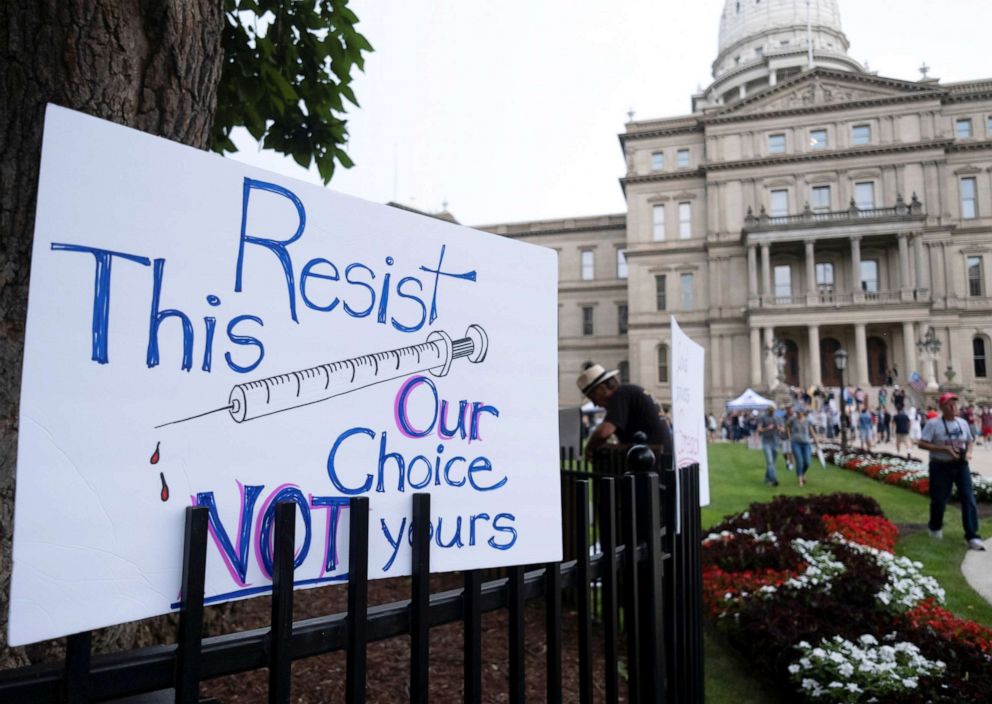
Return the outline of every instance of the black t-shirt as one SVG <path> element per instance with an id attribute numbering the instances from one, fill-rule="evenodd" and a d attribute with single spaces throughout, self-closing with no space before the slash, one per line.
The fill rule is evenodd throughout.
<path id="1" fill-rule="evenodd" d="M 895 428 L 895 432 L 902 435 L 909 434 L 911 422 L 908 415 L 900 410 L 901 411 L 894 416 Z"/>
<path id="2" fill-rule="evenodd" d="M 660 408 L 642 387 L 630 384 L 620 384 L 606 403 L 606 412 L 605 421 L 615 425 L 618 441 L 626 444 L 634 442 L 633 437 L 636 432 L 645 432 L 648 444 L 663 446 L 665 452 L 670 454 L 672 450 L 671 432 L 666 421 L 662 418 Z"/>

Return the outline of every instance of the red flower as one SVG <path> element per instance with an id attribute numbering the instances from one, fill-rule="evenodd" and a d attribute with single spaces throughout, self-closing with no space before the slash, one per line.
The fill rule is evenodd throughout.
<path id="1" fill-rule="evenodd" d="M 834 516 L 824 516 L 822 520 L 828 533 L 839 533 L 846 539 L 864 545 L 893 553 L 898 536 L 898 528 L 892 523 L 883 517 L 857 514 L 845 514 Z"/>

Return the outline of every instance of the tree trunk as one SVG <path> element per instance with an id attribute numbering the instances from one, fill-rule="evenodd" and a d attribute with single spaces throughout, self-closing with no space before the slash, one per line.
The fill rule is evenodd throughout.
<path id="1" fill-rule="evenodd" d="M 18 408 L 30 261 L 45 105 L 50 102 L 200 148 L 207 147 L 223 60 L 221 40 L 224 19 L 220 0 L 1 0 L 0 5 L 0 563 L 0 603 L 9 601 Z M 57 656 L 61 646 L 57 641 L 15 650 L 6 646 L 8 609 L 0 606 L 0 668 L 16 666 Z M 129 647 L 135 643 L 140 625 L 130 624 L 95 634 L 98 647 Z"/>

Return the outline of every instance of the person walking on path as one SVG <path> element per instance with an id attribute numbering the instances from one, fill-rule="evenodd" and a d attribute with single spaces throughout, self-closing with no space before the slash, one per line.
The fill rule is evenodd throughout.
<path id="1" fill-rule="evenodd" d="M 792 453 L 795 459 L 795 467 L 799 485 L 804 487 L 806 482 L 805 475 L 810 466 L 811 456 L 811 442 L 819 443 L 814 426 L 805 412 L 800 410 L 788 421 L 787 432 L 792 448 Z"/>
<path id="2" fill-rule="evenodd" d="M 978 517 L 969 464 L 974 443 L 968 423 L 958 416 L 958 397 L 952 393 L 944 393 L 939 397 L 938 404 L 941 409 L 941 416 L 928 421 L 922 431 L 919 447 L 930 452 L 929 476 L 930 509 L 929 532 L 931 537 L 938 539 L 943 537 L 943 520 L 947 502 L 951 494 L 952 486 L 956 485 L 960 496 L 964 536 L 970 549 L 985 551 L 985 546 L 978 532 Z"/>
<path id="3" fill-rule="evenodd" d="M 907 456 L 909 456 L 912 445 L 910 438 L 911 423 L 910 418 L 904 408 L 899 408 L 894 418 L 896 440 L 896 454 L 902 455 L 904 449 Z"/>
<path id="4" fill-rule="evenodd" d="M 760 435 L 766 464 L 765 484 L 773 486 L 779 486 L 776 470 L 777 451 L 780 440 L 782 427 L 780 421 L 776 416 L 774 406 L 769 406 L 765 414 L 759 418 L 757 430 Z"/>
<path id="5" fill-rule="evenodd" d="M 871 412 L 868 410 L 867 405 L 862 407 L 860 415 L 858 417 L 858 427 L 862 450 L 869 452 L 871 451 L 871 437 L 874 424 Z"/>
<path id="6" fill-rule="evenodd" d="M 605 419 L 591 434 L 583 451 L 587 459 L 591 459 L 595 450 L 615 434 L 620 443 L 632 443 L 636 432 L 644 432 L 648 444 L 661 446 L 665 454 L 671 455 L 673 448 L 671 429 L 654 399 L 641 387 L 631 384 L 622 384 L 617 380 L 618 370 L 608 371 L 599 364 L 587 368 L 577 379 L 578 389 L 595 404 L 606 409 Z"/>

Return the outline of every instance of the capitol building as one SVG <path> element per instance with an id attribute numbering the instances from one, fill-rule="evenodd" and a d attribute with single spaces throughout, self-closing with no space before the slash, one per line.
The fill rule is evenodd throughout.
<path id="1" fill-rule="evenodd" d="M 849 57 L 836 0 L 727 0 L 722 13 L 712 84 L 691 98 L 691 114 L 630 122 L 619 136 L 627 167 L 621 182 L 627 204 L 625 213 L 487 226 L 480 229 L 556 249 L 559 254 L 559 384 L 561 405 L 577 405 L 581 399 L 574 380 L 590 361 L 614 368 L 667 404 L 671 399 L 670 315 L 706 350 L 706 406 L 719 414 L 724 402 L 749 387 L 765 392 L 779 384 L 773 345 L 784 355 L 784 383 L 796 386 L 840 384 L 832 355 L 841 347 L 850 354 L 844 381 L 867 388 L 883 385 L 888 370 L 896 368 L 898 383 L 929 365 L 917 345 L 931 330 L 940 344 L 935 367 L 942 382 L 948 366 L 970 400 L 992 400 L 989 356 L 992 342 L 992 78 L 947 84 L 931 77 L 911 82 L 877 75 Z"/>

